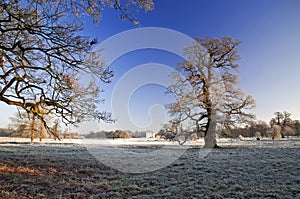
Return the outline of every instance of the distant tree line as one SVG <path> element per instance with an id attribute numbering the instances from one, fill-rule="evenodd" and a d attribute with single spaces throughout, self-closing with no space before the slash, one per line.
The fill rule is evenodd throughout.
<path id="1" fill-rule="evenodd" d="M 9 129 L 4 128 L 0 128 L 0 137 L 10 137 L 10 135 L 11 135 L 13 131 Z"/>
<path id="2" fill-rule="evenodd" d="M 39 138 L 39 139 L 41 143 L 44 138 L 51 138 L 55 139 L 58 137 L 55 137 L 50 134 L 44 133 L 46 134 L 40 134 L 40 132 L 35 130 L 32 139 L 32 134 L 30 129 L 27 127 L 23 125 L 20 126 L 20 127 L 16 129 L 8 128 L 0 128 L 0 137 L 14 137 L 27 138 L 31 138 L 32 143 L 34 140 L 34 138 Z M 56 132 L 59 138 L 62 139 L 79 139 L 83 137 L 76 132 L 69 132 L 66 130 L 62 132 L 61 130 L 57 130 Z"/>
<path id="3" fill-rule="evenodd" d="M 43 120 L 39 120 L 34 114 L 28 113 L 25 111 L 21 109 L 19 109 L 13 116 L 9 118 L 10 122 L 8 126 L 10 133 L 9 137 L 15 137 L 30 138 L 32 143 L 34 140 L 34 138 L 38 137 L 41 143 L 43 138 L 61 138 L 62 131 L 58 120 L 54 116 L 54 115 L 49 112 L 45 109 L 43 109 L 45 114 L 43 117 L 44 117 L 44 121 L 46 121 L 48 125 L 49 130 L 51 130 L 51 134 L 47 130 L 45 125 L 44 124 Z"/>
<path id="4" fill-rule="evenodd" d="M 293 136 L 300 136 L 300 120 L 293 120 L 289 117 L 291 117 L 291 113 L 285 112 L 274 112 L 274 118 L 271 119 L 269 123 L 262 121 L 250 121 L 244 126 L 234 126 L 228 127 L 228 126 L 223 129 L 219 135 L 220 138 L 239 138 L 240 136 L 245 137 L 265 137 L 274 138 L 274 133 L 273 129 L 276 125 L 280 130 L 280 137 L 283 138 Z M 183 144 L 188 140 L 192 141 L 200 138 L 204 138 L 204 134 L 195 134 L 196 130 L 191 130 L 193 131 L 185 133 L 190 136 L 186 138 L 182 141 L 176 140 L 177 134 L 177 124 L 166 124 L 156 135 L 156 137 L 163 138 L 167 140 L 174 140 L 179 142 Z"/>
<path id="5" fill-rule="evenodd" d="M 32 143 L 35 138 L 39 138 L 40 143 L 44 138 L 63 139 L 76 139 L 80 138 L 79 134 L 75 132 L 70 132 L 66 129 L 64 130 L 62 129 L 58 119 L 52 114 L 48 113 L 44 117 L 52 133 L 49 133 L 45 128 L 45 126 L 42 121 L 38 119 L 31 114 L 21 110 L 18 110 L 13 116 L 9 118 L 10 122 L 7 129 L 0 129 L 0 137 L 11 137 L 30 138 Z"/>
<path id="6" fill-rule="evenodd" d="M 256 137 L 258 134 L 262 137 L 274 137 L 274 130 L 273 130 L 275 126 L 279 126 L 280 136 L 278 137 L 283 138 L 293 136 L 300 136 L 300 124 L 299 120 L 293 120 L 295 121 L 290 121 L 289 124 L 282 125 L 279 125 L 271 123 L 269 124 L 263 121 L 257 121 L 245 126 L 246 127 L 242 127 L 231 129 L 231 133 L 226 133 L 227 137 L 231 137 L 236 138 L 240 135 L 244 137 Z"/>
<path id="7" fill-rule="evenodd" d="M 127 131 L 115 130 L 117 131 L 107 131 L 93 132 L 93 131 L 86 135 L 83 136 L 86 138 L 92 139 L 96 139 L 113 138 L 111 139 L 120 138 L 129 138 L 131 137 L 131 133 L 130 135 Z"/>
<path id="8" fill-rule="evenodd" d="M 291 120 L 291 113 L 285 112 L 275 112 L 273 117 L 269 123 L 262 121 L 250 121 L 246 126 L 235 126 L 231 128 L 224 128 L 218 136 L 221 138 L 238 138 L 239 136 L 248 137 L 274 137 L 274 133 L 273 129 L 276 125 L 280 130 L 280 137 L 283 138 L 293 136 L 300 136 L 300 120 Z M 11 122 L 6 130 L 5 128 L 0 129 L 0 137 L 16 137 L 31 138 L 32 142 L 37 136 L 41 142 L 43 138 L 56 138 L 56 137 L 64 139 L 77 139 L 83 137 L 74 132 L 69 132 L 66 130 L 62 130 L 57 120 L 49 115 L 47 117 L 48 124 L 52 124 L 50 129 L 58 135 L 55 137 L 47 132 L 42 124 L 39 120 L 34 120 L 24 112 L 19 112 L 10 118 Z M 156 138 L 163 138 L 167 140 L 177 141 L 181 144 L 183 144 L 187 141 L 194 141 L 204 137 L 204 134 L 196 133 L 192 131 L 186 133 L 186 135 L 178 136 L 177 135 L 178 124 L 171 125 L 167 123 L 160 131 L 156 133 Z M 82 136 L 91 139 L 101 139 L 108 138 L 113 139 L 122 138 L 126 139 L 131 138 L 145 138 L 147 133 L 146 131 L 114 130 L 116 131 L 107 131 L 91 132 Z"/>
<path id="9" fill-rule="evenodd" d="M 93 132 L 93 131 L 83 136 L 86 138 L 93 139 L 103 139 L 108 138 L 113 139 L 122 138 L 126 139 L 131 138 L 145 138 L 146 136 L 146 132 L 144 131 L 135 131 L 135 132 L 128 130 L 117 130 L 113 131 L 105 131 Z"/>
<path id="10" fill-rule="evenodd" d="M 293 136 L 300 136 L 300 121 L 298 120 L 292 120 L 291 117 L 292 114 L 285 111 L 283 112 L 275 112 L 274 114 L 274 118 L 271 118 L 269 125 L 267 122 L 263 121 L 252 121 L 248 122 L 248 124 L 243 127 L 240 127 L 228 128 L 222 132 L 221 137 L 227 137 L 236 138 L 241 135 L 244 137 L 257 137 L 255 136 L 259 135 L 262 137 L 274 137 L 274 130 L 273 132 L 274 126 L 275 126 L 279 127 L 280 131 L 280 137 L 283 138 Z"/>
<path id="11" fill-rule="evenodd" d="M 252 121 L 248 123 L 245 127 L 236 127 L 223 132 L 223 136 L 225 137 L 229 137 L 236 138 L 240 135 L 244 137 L 255 137 L 259 134 L 262 137 L 270 137 L 274 138 L 274 128 L 276 125 L 279 129 L 280 136 L 279 137 L 283 138 L 293 136 L 300 136 L 300 121 L 298 120 L 292 120 L 291 117 L 292 114 L 285 111 L 283 112 L 275 112 L 274 114 L 274 118 L 271 118 L 269 125 L 267 122 L 263 121 Z"/>

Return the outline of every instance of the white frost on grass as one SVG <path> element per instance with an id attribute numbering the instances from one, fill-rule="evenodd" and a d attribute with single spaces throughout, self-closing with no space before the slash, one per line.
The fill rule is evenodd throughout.
<path id="1" fill-rule="evenodd" d="M 79 144 L 81 143 L 79 139 L 63 139 L 59 140 L 57 139 L 55 140 L 53 139 L 46 138 L 42 140 L 41 144 Z M 12 137 L 0 137 L 0 143 L 4 144 L 6 143 L 10 143 L 19 144 L 17 143 L 24 144 L 29 144 L 31 143 L 30 138 L 26 138 Z M 40 143 L 39 138 L 35 138 L 33 143 Z"/>
<path id="2" fill-rule="evenodd" d="M 97 160 L 81 145 L 46 145 L 23 145 L 19 144 L 12 146 L 5 144 L 0 145 L 0 166 L 2 170 L 0 174 L 0 198 L 39 198 L 38 194 L 42 194 L 46 198 L 292 198 L 300 198 L 300 143 L 299 139 L 290 140 L 270 141 L 271 140 L 234 142 L 220 142 L 222 149 L 213 149 L 205 158 L 199 158 L 199 153 L 206 149 L 190 148 L 179 158 L 169 165 L 153 172 L 135 174 L 123 173 L 106 166 Z M 109 154 L 122 149 L 137 154 L 143 154 L 160 148 L 162 146 L 138 145 L 101 146 Z M 169 150 L 178 151 L 180 146 L 170 146 Z M 26 170 L 36 172 L 36 174 L 22 172 Z M 15 172 L 11 172 L 6 168 L 12 168 Z M 125 155 L 123 150 L 118 152 Z M 135 163 L 128 161 L 128 165 Z"/>

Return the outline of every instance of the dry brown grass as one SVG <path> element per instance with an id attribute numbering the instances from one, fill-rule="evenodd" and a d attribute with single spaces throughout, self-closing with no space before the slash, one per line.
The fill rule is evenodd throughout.
<path id="1" fill-rule="evenodd" d="M 17 166 L 18 167 L 12 166 L 0 166 L 0 173 L 14 173 L 31 174 L 35 174 L 40 175 L 45 173 L 45 172 L 34 169 L 31 169 L 27 167 Z"/>

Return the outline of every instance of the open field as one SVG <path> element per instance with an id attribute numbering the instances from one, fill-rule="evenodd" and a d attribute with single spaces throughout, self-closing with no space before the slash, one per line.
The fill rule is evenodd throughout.
<path id="1" fill-rule="evenodd" d="M 205 157 L 198 156 L 202 149 L 196 148 L 187 149 L 181 157 L 171 164 L 158 170 L 148 173 L 134 174 L 120 172 L 97 161 L 83 145 L 73 144 L 36 144 L 32 145 L 24 144 L 0 144 L 0 198 L 300 198 L 300 142 L 296 140 L 292 141 L 256 141 L 234 143 L 228 142 L 220 143 L 223 148 L 211 150 Z M 137 145 L 133 148 L 141 153 L 149 153 L 157 148 Z"/>

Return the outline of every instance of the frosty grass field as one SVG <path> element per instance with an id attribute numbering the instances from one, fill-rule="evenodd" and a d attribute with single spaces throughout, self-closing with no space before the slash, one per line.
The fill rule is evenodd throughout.
<path id="1" fill-rule="evenodd" d="M 214 149 L 203 158 L 198 156 L 202 149 L 194 146 L 186 150 L 182 156 L 170 165 L 152 172 L 137 174 L 120 172 L 96 160 L 82 144 L 58 144 L 54 143 L 42 144 L 15 144 L 1 143 L 0 148 L 0 198 L 300 198 L 300 140 L 266 141 L 226 141 L 220 142 L 222 148 Z M 122 143 L 117 147 L 133 148 L 141 153 L 147 153 L 158 149 L 154 144 L 144 143 L 123 145 L 122 141 L 118 141 Z M 167 144 L 177 146 L 175 142 Z"/>

